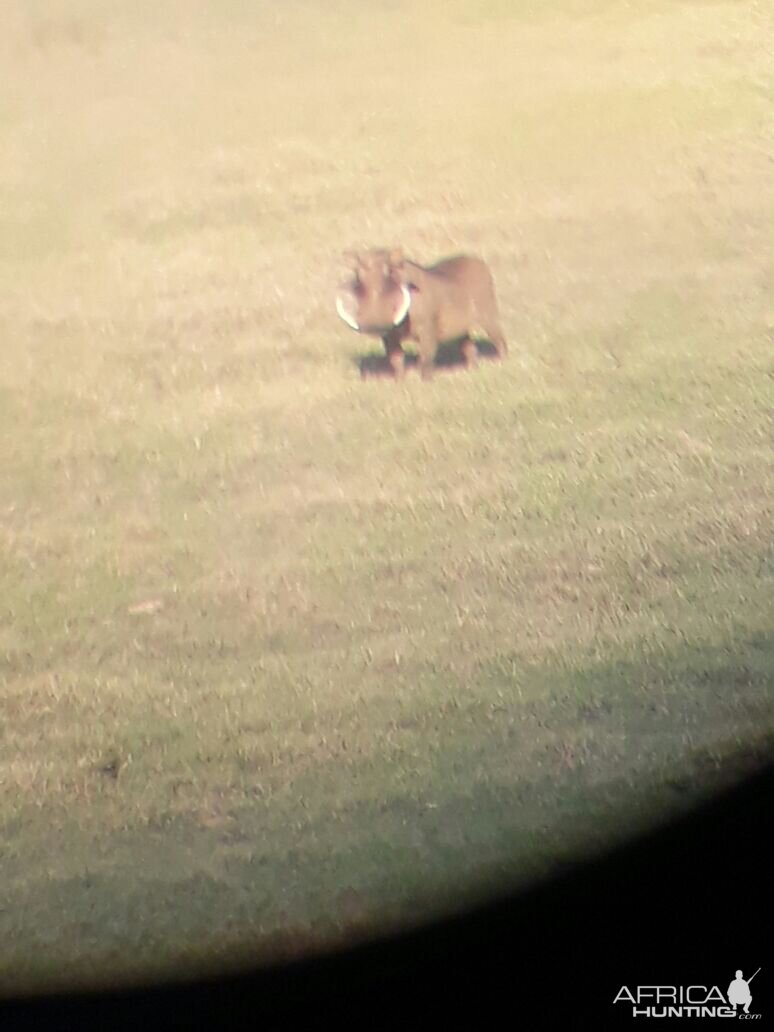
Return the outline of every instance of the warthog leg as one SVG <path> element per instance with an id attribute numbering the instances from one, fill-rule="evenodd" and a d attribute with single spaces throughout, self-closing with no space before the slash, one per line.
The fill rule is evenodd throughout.
<path id="1" fill-rule="evenodd" d="M 478 349 L 474 340 L 469 337 L 462 342 L 461 349 L 466 368 L 470 370 L 476 367 L 478 356 Z"/>
<path id="2" fill-rule="evenodd" d="M 388 361 L 396 380 L 402 380 L 405 374 L 405 355 L 401 344 L 399 332 L 395 331 L 384 336 L 383 341 Z"/>
<path id="3" fill-rule="evenodd" d="M 435 358 L 438 347 L 438 339 L 433 325 L 428 319 L 415 329 L 419 358 L 419 371 L 422 379 L 426 381 L 433 379 Z"/>
<path id="4" fill-rule="evenodd" d="M 496 349 L 498 358 L 502 360 L 506 358 L 508 351 L 507 345 L 503 331 L 498 324 L 493 324 L 487 330 L 486 334 L 488 338 L 494 345 Z"/>

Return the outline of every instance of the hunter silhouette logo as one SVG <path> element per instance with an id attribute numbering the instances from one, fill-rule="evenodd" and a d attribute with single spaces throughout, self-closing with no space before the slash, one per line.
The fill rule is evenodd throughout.
<path id="1" fill-rule="evenodd" d="M 742 1004 L 744 1013 L 748 1015 L 750 1005 L 752 998 L 749 986 L 752 981 L 760 970 L 760 966 L 748 980 L 743 979 L 743 971 L 737 970 L 735 974 L 735 978 L 730 984 L 727 993 L 729 1004 L 733 1005 L 735 1009 Z"/>
<path id="2" fill-rule="evenodd" d="M 761 1018 L 760 1013 L 750 1013 L 752 998 L 750 984 L 761 969 L 760 966 L 749 979 L 745 979 L 741 969 L 737 969 L 725 995 L 717 985 L 649 985 L 637 986 L 632 989 L 625 985 L 621 987 L 613 1000 L 614 1004 L 622 1003 L 631 1005 L 633 1017 L 703 1017 L 735 1018 L 752 1020 Z"/>

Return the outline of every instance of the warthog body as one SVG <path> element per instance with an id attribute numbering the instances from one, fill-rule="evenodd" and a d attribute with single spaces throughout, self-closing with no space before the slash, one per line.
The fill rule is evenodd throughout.
<path id="1" fill-rule="evenodd" d="M 468 367 L 475 364 L 477 353 L 474 337 L 482 337 L 492 342 L 501 360 L 507 353 L 507 346 L 500 324 L 494 285 L 488 266 L 479 258 L 467 256 L 449 258 L 427 268 L 405 259 L 399 250 L 375 249 L 353 255 L 354 271 L 353 278 L 340 289 L 336 301 L 337 314 L 357 332 L 381 336 L 391 368 L 397 378 L 402 378 L 404 371 L 403 341 L 411 340 L 417 343 L 420 371 L 424 379 L 431 378 L 439 343 L 455 340 L 462 340 L 462 352 Z"/>

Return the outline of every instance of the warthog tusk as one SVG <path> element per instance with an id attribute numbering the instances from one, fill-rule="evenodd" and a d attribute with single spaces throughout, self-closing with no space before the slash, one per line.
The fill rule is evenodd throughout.
<path id="1" fill-rule="evenodd" d="M 393 325 L 398 326 L 405 318 L 409 310 L 411 302 L 411 293 L 405 285 L 401 285 L 401 289 L 403 298 L 400 308 L 394 320 Z"/>
<path id="2" fill-rule="evenodd" d="M 359 325 L 346 310 L 342 301 L 341 296 L 337 296 L 336 301 L 336 310 L 341 319 L 347 323 L 352 328 L 358 332 L 360 328 Z"/>

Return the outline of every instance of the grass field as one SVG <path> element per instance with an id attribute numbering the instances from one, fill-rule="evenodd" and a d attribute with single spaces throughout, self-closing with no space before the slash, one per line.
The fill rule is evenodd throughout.
<path id="1" fill-rule="evenodd" d="M 414 919 L 505 886 L 525 883 L 680 809 L 768 752 L 774 726 L 772 588 L 774 337 L 774 12 L 767 0 L 480 0 L 133 2 L 110 0 L 3 0 L 0 28 L 0 990 L 166 974 L 303 949 Z M 482 254 L 494 269 L 510 351 L 508 362 L 403 383 L 359 378 L 358 361 L 379 344 L 351 333 L 332 308 L 346 247 L 398 244 L 419 262 L 462 250 Z"/>

